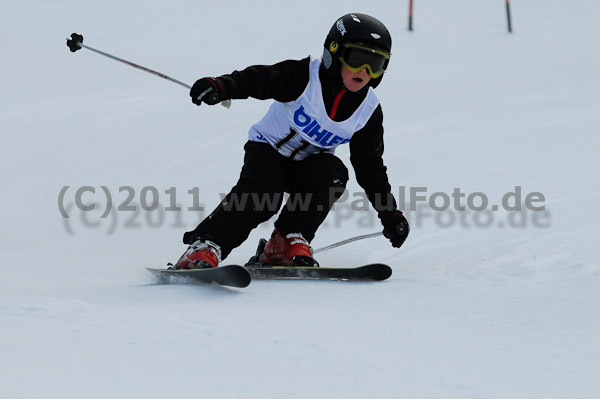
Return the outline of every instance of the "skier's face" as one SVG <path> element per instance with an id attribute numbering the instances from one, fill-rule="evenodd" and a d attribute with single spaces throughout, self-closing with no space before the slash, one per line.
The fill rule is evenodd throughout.
<path id="1" fill-rule="evenodd" d="M 360 90 L 366 86 L 370 82 L 371 78 L 366 68 L 364 68 L 358 72 L 353 72 L 348 69 L 343 65 L 341 68 L 341 74 L 344 86 L 351 92 L 356 92 Z"/>

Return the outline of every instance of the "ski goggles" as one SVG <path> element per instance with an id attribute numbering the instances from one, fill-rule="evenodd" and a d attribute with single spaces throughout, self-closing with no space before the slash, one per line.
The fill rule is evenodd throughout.
<path id="1" fill-rule="evenodd" d="M 343 45 L 344 48 L 340 58 L 341 63 L 348 69 L 353 72 L 359 72 L 366 68 L 371 78 L 378 78 L 384 73 L 386 65 L 390 58 L 390 53 L 383 51 L 374 49 L 357 44 L 347 43 Z"/>

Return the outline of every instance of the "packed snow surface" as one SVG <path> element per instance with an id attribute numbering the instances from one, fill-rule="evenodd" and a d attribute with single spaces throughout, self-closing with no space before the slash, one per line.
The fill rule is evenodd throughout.
<path id="1" fill-rule="evenodd" d="M 415 1 L 414 32 L 407 31 L 408 1 L 298 1 L 155 2 L 29 1 L 3 0 L 0 15 L 0 41 L 2 45 L 0 114 L 2 181 L 0 216 L 0 387 L 5 398 L 191 398 L 594 398 L 600 390 L 599 166 L 600 86 L 600 2 L 589 0 L 511 1 L 514 34 L 507 34 L 504 0 Z M 190 84 L 204 76 L 217 76 L 252 65 L 320 55 L 325 36 L 335 19 L 348 12 L 368 13 L 385 22 L 393 36 L 392 62 L 377 92 L 385 114 L 385 159 L 393 189 L 412 225 L 411 235 L 401 249 L 394 249 L 383 237 L 366 239 L 318 255 L 321 265 L 342 267 L 382 261 L 393 266 L 393 277 L 382 283 L 255 281 L 245 290 L 198 284 L 158 285 L 144 267 L 161 267 L 177 259 L 185 249 L 180 237 L 213 209 L 239 176 L 248 128 L 263 116 L 271 101 L 235 100 L 231 108 L 192 105 L 186 89 L 85 50 L 72 54 L 64 44 L 72 32 L 83 34 L 85 44 L 159 71 Z M 351 171 L 347 198 L 332 212 L 312 243 L 315 249 L 351 237 L 382 230 L 373 211 L 359 210 L 361 191 Z M 258 228 L 225 262 L 242 264 L 253 254 L 258 239 L 270 235 L 272 221 Z M 350 167 L 347 146 L 336 153 Z"/>

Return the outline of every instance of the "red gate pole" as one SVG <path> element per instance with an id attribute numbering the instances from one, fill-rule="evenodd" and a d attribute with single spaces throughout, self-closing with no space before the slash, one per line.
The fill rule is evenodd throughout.
<path id="1" fill-rule="evenodd" d="M 408 29 L 409 31 L 413 31 L 413 0 L 409 0 L 409 22 Z"/>
<path id="2" fill-rule="evenodd" d="M 512 33 L 511 14 L 510 13 L 510 1 L 508 0 L 506 0 L 506 11 L 507 15 L 508 31 L 510 33 Z"/>

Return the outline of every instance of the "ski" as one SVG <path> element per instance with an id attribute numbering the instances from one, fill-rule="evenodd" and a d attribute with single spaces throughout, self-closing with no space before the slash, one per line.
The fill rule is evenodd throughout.
<path id="1" fill-rule="evenodd" d="M 216 283 L 221 285 L 242 288 L 247 287 L 251 281 L 251 276 L 248 270 L 242 266 L 238 265 L 226 265 L 214 268 L 200 269 L 179 269 L 171 268 L 167 269 L 147 268 L 147 270 L 157 277 L 160 282 L 166 283 L 170 282 L 173 278 L 181 278 L 192 279 L 199 282 L 206 283 Z"/>
<path id="2" fill-rule="evenodd" d="M 253 279 L 271 279 L 314 280 L 336 280 L 359 281 L 380 281 L 388 279 L 392 275 L 392 270 L 390 266 L 383 264 L 370 264 L 358 267 L 343 268 L 325 267 L 287 266 L 274 266 L 257 263 L 250 263 L 245 265 Z"/>

